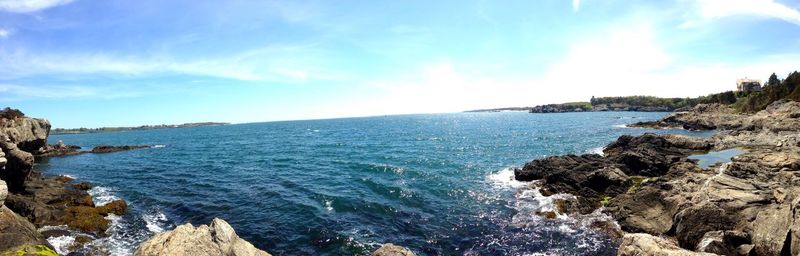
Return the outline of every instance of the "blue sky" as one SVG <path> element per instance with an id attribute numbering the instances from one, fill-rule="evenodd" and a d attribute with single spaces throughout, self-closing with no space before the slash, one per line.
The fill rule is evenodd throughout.
<path id="1" fill-rule="evenodd" d="M 20 108 L 30 116 L 49 118 L 55 127 L 121 126 L 204 121 L 247 122 L 414 113 L 454 112 L 472 109 L 532 105 L 570 101 L 584 101 L 593 96 L 644 95 L 687 97 L 734 89 L 734 80 L 743 76 L 764 79 L 774 71 L 781 77 L 800 67 L 800 2 L 771 0 L 681 0 L 669 1 L 589 0 L 489 1 L 224 1 L 142 0 L 138 1 L 98 0 L 0 0 L 0 105 Z"/>

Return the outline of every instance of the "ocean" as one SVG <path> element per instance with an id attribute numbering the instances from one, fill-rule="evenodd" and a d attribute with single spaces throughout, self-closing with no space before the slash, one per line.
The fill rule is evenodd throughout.
<path id="1" fill-rule="evenodd" d="M 175 129 L 50 136 L 50 144 L 59 140 L 89 149 L 97 145 L 154 145 L 150 148 L 105 154 L 87 154 L 39 161 L 36 168 L 49 175 L 68 175 L 95 185 L 91 192 L 98 205 L 121 197 L 129 203 L 129 214 L 114 217 L 108 237 L 94 241 L 92 245 L 107 249 L 114 255 L 130 255 L 138 244 L 154 234 L 184 223 L 207 224 L 214 216 L 227 220 L 242 238 L 275 255 L 367 255 L 385 242 L 406 246 L 421 255 L 614 255 L 617 244 L 609 236 L 586 226 L 585 218 L 609 218 L 601 214 L 577 218 L 561 215 L 552 220 L 541 217 L 535 212 L 553 208 L 552 197 L 544 197 L 526 183 L 514 181 L 512 169 L 534 159 L 555 155 L 597 152 L 621 135 L 649 132 L 710 136 L 707 132 L 626 128 L 624 124 L 661 118 L 667 113 L 615 112 L 533 114 L 518 112 L 410 115 L 257 123 Z M 74 237 L 64 236 L 50 239 L 62 254 L 70 251 L 63 244 Z"/>

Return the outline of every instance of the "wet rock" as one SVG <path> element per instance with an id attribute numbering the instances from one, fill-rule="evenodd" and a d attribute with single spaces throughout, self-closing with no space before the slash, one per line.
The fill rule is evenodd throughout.
<path id="1" fill-rule="evenodd" d="M 690 251 L 679 247 L 672 242 L 664 239 L 647 234 L 626 234 L 623 238 L 618 251 L 618 256 L 712 256 L 717 254 Z"/>
<path id="2" fill-rule="evenodd" d="M 85 190 L 83 191 L 89 190 L 94 186 L 87 182 L 80 182 L 82 183 L 74 184 L 73 183 L 72 187 L 78 190 Z"/>
<path id="3" fill-rule="evenodd" d="M 137 149 L 149 148 L 152 146 L 146 145 L 129 145 L 119 146 L 103 145 L 102 145 L 94 147 L 91 151 L 91 153 L 108 153 L 122 151 Z"/>
<path id="4" fill-rule="evenodd" d="M 124 215 L 127 211 L 127 204 L 125 201 L 121 200 L 115 200 L 113 201 L 108 203 L 102 206 L 97 207 L 98 211 L 102 214 L 106 214 Z"/>
<path id="5" fill-rule="evenodd" d="M 404 247 L 395 245 L 390 243 L 387 243 L 382 245 L 379 249 L 372 253 L 372 256 L 416 256 L 413 252 L 408 249 Z"/>
<path id="6" fill-rule="evenodd" d="M 248 242 L 238 237 L 233 229 L 228 223 L 221 219 L 215 218 L 210 225 L 202 225 L 195 227 L 190 224 L 180 225 L 173 230 L 158 234 L 152 238 L 140 244 L 134 255 L 139 256 L 173 255 L 178 256 L 219 255 L 233 256 L 256 255 L 261 255 L 265 256 L 270 254 L 264 251 L 258 249 Z"/>
<path id="7" fill-rule="evenodd" d="M 66 145 L 63 141 L 59 140 L 56 144 L 46 145 L 35 152 L 35 157 L 56 157 L 76 155 L 78 154 L 85 153 L 85 151 L 80 151 L 81 147 L 74 145 Z"/>

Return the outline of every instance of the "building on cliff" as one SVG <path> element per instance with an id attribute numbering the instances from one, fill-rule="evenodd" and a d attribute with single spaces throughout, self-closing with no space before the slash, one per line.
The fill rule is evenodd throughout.
<path id="1" fill-rule="evenodd" d="M 737 85 L 737 91 L 744 92 L 760 91 L 762 90 L 761 85 L 761 81 L 759 80 L 744 78 L 740 79 L 737 79 L 736 83 Z"/>

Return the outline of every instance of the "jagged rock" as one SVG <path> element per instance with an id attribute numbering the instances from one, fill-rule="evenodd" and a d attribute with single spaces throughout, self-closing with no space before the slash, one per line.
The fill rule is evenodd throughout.
<path id="1" fill-rule="evenodd" d="M 215 218 L 210 225 L 201 225 L 195 228 L 192 224 L 188 223 L 177 227 L 173 230 L 158 234 L 141 244 L 134 254 L 136 256 L 150 256 L 163 255 L 186 256 L 211 255 L 240 256 L 246 256 L 257 255 L 266 256 L 271 254 L 258 249 L 248 242 L 238 237 L 233 229 L 228 223 L 221 219 Z"/>
<path id="2" fill-rule="evenodd" d="M 387 243 L 382 245 L 379 249 L 372 253 L 372 256 L 416 256 L 413 252 L 408 249 L 404 247 L 395 245 L 391 243 Z"/>
<path id="3" fill-rule="evenodd" d="M 618 251 L 618 256 L 712 256 L 716 254 L 689 251 L 679 247 L 673 243 L 664 239 L 647 234 L 626 234 L 623 238 Z"/>
<path id="4" fill-rule="evenodd" d="M 108 153 L 122 151 L 129 150 L 146 148 L 150 148 L 152 146 L 146 145 L 129 145 L 119 146 L 103 145 L 102 145 L 94 147 L 91 151 L 91 153 Z"/>
<path id="5" fill-rule="evenodd" d="M 0 205 L 0 255 L 15 255 L 19 251 L 24 252 L 30 249 L 35 249 L 53 252 L 48 255 L 56 255 L 52 247 L 36 229 L 33 225 L 24 218 L 16 214 L 6 207 Z"/>

